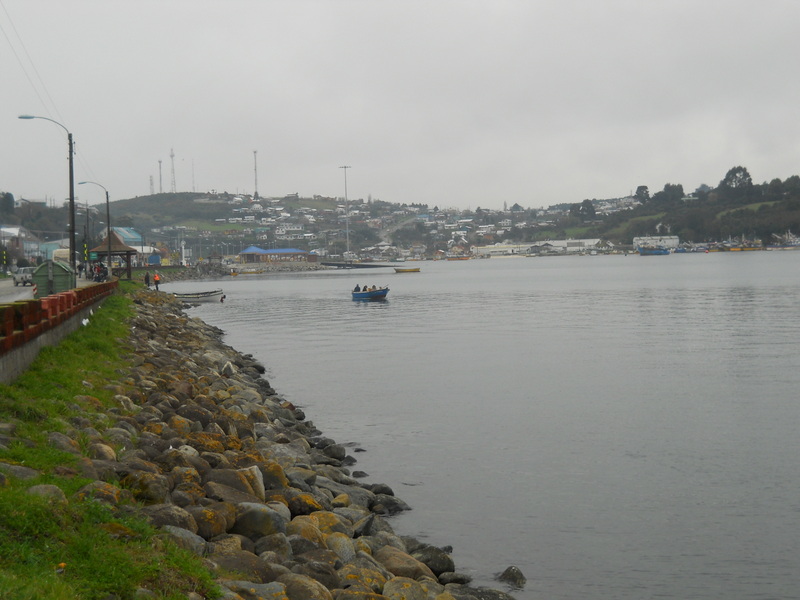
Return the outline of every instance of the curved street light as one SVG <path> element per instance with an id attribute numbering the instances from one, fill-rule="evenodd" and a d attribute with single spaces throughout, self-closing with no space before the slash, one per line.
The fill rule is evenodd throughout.
<path id="1" fill-rule="evenodd" d="M 70 265 L 74 273 L 76 273 L 76 261 L 75 256 L 76 248 L 75 231 L 76 227 L 75 218 L 74 170 L 73 165 L 74 147 L 72 134 L 64 125 L 59 122 L 47 117 L 28 115 L 21 115 L 17 118 L 25 120 L 36 119 L 41 119 L 49 121 L 59 126 L 67 132 L 69 149 L 68 159 L 69 163 L 69 208 L 70 216 L 69 235 Z"/>
<path id="2" fill-rule="evenodd" d="M 112 272 L 111 251 L 112 253 L 111 240 L 111 226 L 110 215 L 109 192 L 104 186 L 99 183 L 92 181 L 83 181 L 78 183 L 79 185 L 86 184 L 92 184 L 101 188 L 105 191 L 107 219 L 106 226 L 107 224 L 107 256 L 109 276 L 111 276 Z"/>

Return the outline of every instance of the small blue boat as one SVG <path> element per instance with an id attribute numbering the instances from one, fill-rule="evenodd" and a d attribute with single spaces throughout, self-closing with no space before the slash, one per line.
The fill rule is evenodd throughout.
<path id="1" fill-rule="evenodd" d="M 357 300 L 376 301 L 385 300 L 389 290 L 388 286 L 371 290 L 355 291 L 351 292 L 353 300 Z"/>
<path id="2" fill-rule="evenodd" d="M 641 256 L 662 255 L 669 255 L 670 251 L 667 247 L 663 246 L 655 246 L 649 245 L 647 246 L 642 246 L 638 247 L 638 251 Z"/>

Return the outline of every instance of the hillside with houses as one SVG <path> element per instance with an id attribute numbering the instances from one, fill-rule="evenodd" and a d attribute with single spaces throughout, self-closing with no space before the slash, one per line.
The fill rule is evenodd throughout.
<path id="1" fill-rule="evenodd" d="M 223 193 L 165 193 L 110 202 L 112 227 L 120 239 L 146 257 L 155 256 L 172 264 L 232 259 L 250 247 L 267 250 L 292 249 L 314 261 L 353 258 L 378 260 L 596 251 L 605 252 L 634 250 L 634 240 L 669 237 L 672 247 L 694 248 L 728 244 L 755 247 L 796 244 L 795 232 L 800 231 L 800 176 L 755 185 L 744 167 L 733 167 L 716 187 L 703 186 L 687 194 L 681 185 L 668 184 L 652 195 L 646 186 L 638 186 L 634 194 L 612 199 L 587 199 L 578 203 L 553 205 L 545 209 L 525 208 L 518 203 L 498 209 L 483 208 L 461 209 L 410 203 L 392 203 L 370 198 L 350 199 L 290 194 L 274 198 Z M 65 207 L 3 194 L 0 210 L 0 246 L 3 250 L 4 265 L 36 263 L 51 257 L 54 250 L 68 246 L 66 227 L 69 218 Z M 92 248 L 106 238 L 105 207 L 77 205 L 76 249 Z"/>

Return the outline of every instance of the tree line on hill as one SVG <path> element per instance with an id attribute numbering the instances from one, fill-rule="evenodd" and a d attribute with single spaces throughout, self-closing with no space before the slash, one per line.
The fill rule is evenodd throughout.
<path id="1" fill-rule="evenodd" d="M 800 176 L 794 175 L 783 181 L 777 178 L 761 184 L 754 184 L 746 167 L 737 166 L 730 169 L 714 189 L 704 184 L 688 196 L 680 184 L 666 184 L 662 190 L 650 195 L 648 187 L 643 185 L 637 188 L 635 198 L 641 203 L 636 208 L 605 216 L 599 221 L 592 215 L 584 217 L 580 209 L 587 212 L 583 204 L 579 205 L 578 216 L 591 234 L 620 243 L 628 243 L 636 236 L 663 234 L 677 235 L 683 241 L 697 243 L 743 237 L 750 240 L 760 240 L 765 244 L 773 242 L 775 238 L 790 231 L 800 233 Z"/>

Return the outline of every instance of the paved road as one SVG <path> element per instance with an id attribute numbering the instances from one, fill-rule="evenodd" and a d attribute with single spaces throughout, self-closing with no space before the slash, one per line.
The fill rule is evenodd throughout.
<path id="1" fill-rule="evenodd" d="M 417 216 L 413 216 L 401 221 L 400 222 L 385 229 L 380 230 L 378 233 L 382 241 L 387 243 L 391 243 L 391 234 L 398 229 L 403 227 L 416 220 Z"/>
<path id="2" fill-rule="evenodd" d="M 13 279 L 9 277 L 9 278 L 0 279 L 0 303 L 6 303 L 33 298 L 33 290 L 32 286 L 14 286 Z"/>
<path id="3" fill-rule="evenodd" d="M 0 278 L 0 304 L 12 302 L 19 300 L 33 299 L 33 286 L 14 286 L 12 277 Z M 78 279 L 77 283 L 77 287 L 84 287 L 93 283 L 84 279 Z"/>

